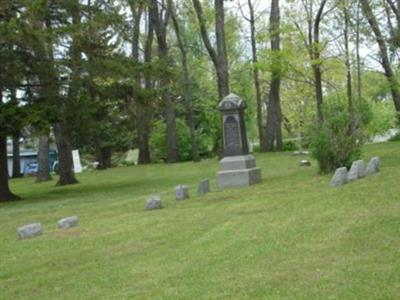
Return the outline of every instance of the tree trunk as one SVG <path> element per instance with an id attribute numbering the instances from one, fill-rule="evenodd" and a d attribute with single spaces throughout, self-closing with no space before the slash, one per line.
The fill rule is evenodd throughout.
<path id="1" fill-rule="evenodd" d="M 226 46 L 224 28 L 224 11 L 223 0 L 214 0 L 215 18 L 215 28 L 216 36 L 217 52 L 212 46 L 207 31 L 206 23 L 200 0 L 192 0 L 199 24 L 201 36 L 204 44 L 212 61 L 213 62 L 217 77 L 219 101 L 229 94 L 229 85 L 228 62 L 226 51 Z M 213 152 L 217 153 L 219 157 L 222 157 L 222 134 L 221 130 L 222 126 L 222 119 L 221 121 L 221 126 L 217 128 L 216 138 Z"/>
<path id="2" fill-rule="evenodd" d="M 7 136 L 5 130 L 2 129 L 0 132 L 0 202 L 14 201 L 20 199 L 20 198 L 12 193 L 9 188 L 9 174 L 8 169 L 7 146 Z M 0 89 L 0 106 L 3 105 L 3 96 L 1 86 Z"/>
<path id="3" fill-rule="evenodd" d="M 166 162 L 171 163 L 178 162 L 179 160 L 177 144 L 176 123 L 175 107 L 174 102 L 170 93 L 166 91 L 164 96 L 165 108 L 164 116 L 166 121 L 167 131 L 167 157 Z M 165 86 L 165 84 L 162 85 Z"/>
<path id="4" fill-rule="evenodd" d="M 215 10 L 215 28 L 216 36 L 217 56 L 218 66 L 217 71 L 219 79 L 218 81 L 220 94 L 220 99 L 222 99 L 229 94 L 229 86 L 228 63 L 226 47 L 224 25 L 224 3 L 223 5 L 224 0 L 214 0 Z"/>
<path id="5" fill-rule="evenodd" d="M 43 134 L 39 137 L 38 152 L 38 171 L 36 181 L 37 183 L 44 182 L 52 180 L 52 178 L 50 174 L 49 157 L 49 138 L 48 134 Z"/>
<path id="6" fill-rule="evenodd" d="M 137 124 L 139 149 L 138 164 L 148 164 L 151 162 L 149 141 L 150 139 L 150 132 L 152 116 L 151 107 L 151 102 L 146 100 L 147 99 L 142 99 L 143 101 L 139 103 L 137 120 Z M 145 63 L 151 63 L 152 59 L 152 48 L 154 36 L 154 31 L 153 24 L 151 21 L 150 13 L 149 11 L 147 37 L 145 45 L 144 55 L 144 59 Z M 146 73 L 144 76 L 145 80 L 145 88 L 148 92 L 153 88 L 152 81 Z"/>
<path id="7" fill-rule="evenodd" d="M 390 84 L 390 87 L 395 108 L 398 113 L 400 113 L 400 91 L 399 84 L 393 71 L 390 61 L 389 62 L 387 47 L 385 43 L 385 39 L 381 32 L 378 22 L 376 18 L 373 13 L 368 0 L 360 0 L 363 13 L 367 20 L 371 28 L 374 33 L 376 41 L 378 44 L 380 51 L 381 60 L 381 64 L 384 70 L 386 77 Z"/>
<path id="8" fill-rule="evenodd" d="M 12 193 L 9 188 L 9 184 L 8 180 L 9 176 L 8 172 L 7 153 L 7 139 L 5 135 L 4 134 L 0 134 L 0 202 L 3 202 L 16 200 L 20 199 L 20 198 Z"/>
<path id="9" fill-rule="evenodd" d="M 266 139 L 266 151 L 272 151 L 275 149 L 279 151 L 283 150 L 282 133 L 282 122 L 280 98 L 280 92 L 281 76 L 279 68 L 275 66 L 270 74 L 272 78 L 268 100 L 267 116 Z M 271 4 L 270 25 L 271 45 L 271 49 L 275 56 L 275 64 L 279 64 L 280 40 L 280 19 L 279 0 L 272 0 Z"/>
<path id="10" fill-rule="evenodd" d="M 148 164 L 151 162 L 150 155 L 149 139 L 150 135 L 150 124 L 149 118 L 148 105 L 141 102 L 136 103 L 137 121 L 136 125 L 138 141 L 138 147 L 139 151 L 138 158 L 138 164 Z"/>
<path id="11" fill-rule="evenodd" d="M 280 79 L 274 79 L 271 84 L 270 90 L 268 98 L 267 120 L 266 133 L 266 139 L 267 151 L 271 151 L 275 150 L 280 151 L 283 149 L 282 134 L 281 126 L 282 124 L 282 120 L 280 102 Z"/>
<path id="12" fill-rule="evenodd" d="M 101 147 L 96 150 L 96 160 L 99 164 L 98 163 L 97 169 L 102 170 L 104 170 L 112 167 L 112 162 L 111 160 L 112 156 L 112 152 L 110 147 Z"/>
<path id="13" fill-rule="evenodd" d="M 167 154 L 166 163 L 173 163 L 179 161 L 179 158 L 177 144 L 176 125 L 175 105 L 169 90 L 170 80 L 169 76 L 164 76 L 160 81 L 160 86 L 163 91 L 162 93 L 162 97 L 165 107 L 164 114 L 167 130 Z M 156 34 L 158 45 L 158 53 L 160 60 L 166 65 L 163 67 L 167 68 L 171 65 L 168 56 L 167 31 L 167 27 L 169 16 L 169 10 L 167 8 L 163 17 L 162 8 L 159 12 L 159 3 L 155 0 L 151 0 L 151 20 L 153 23 Z"/>
<path id="14" fill-rule="evenodd" d="M 350 59 L 349 40 L 349 32 L 350 20 L 349 9 L 347 0 L 344 0 L 343 6 L 344 22 L 344 28 L 343 32 L 344 38 L 345 62 L 346 70 L 346 84 L 347 88 L 348 108 L 349 115 L 350 121 L 349 134 L 353 134 L 355 127 L 355 123 L 354 106 L 353 99 L 352 82 L 351 63 Z"/>
<path id="15" fill-rule="evenodd" d="M 13 139 L 13 159 L 12 174 L 12 178 L 20 178 L 24 175 L 21 173 L 21 169 L 20 150 L 20 142 L 19 142 L 21 134 L 19 129 L 14 132 Z"/>
<path id="16" fill-rule="evenodd" d="M 74 171 L 73 170 L 73 166 L 72 149 L 69 136 L 65 128 L 65 125 L 60 122 L 54 125 L 54 132 L 58 151 L 59 169 L 59 180 L 56 184 L 60 186 L 78 183 L 75 177 Z"/>
<path id="17" fill-rule="evenodd" d="M 256 35 L 254 6 L 251 0 L 248 0 L 248 4 L 250 15 L 250 20 L 249 18 L 251 33 L 252 56 L 253 68 L 253 77 L 256 95 L 257 115 L 257 125 L 259 138 L 260 150 L 262 152 L 267 152 L 267 145 L 265 136 L 264 131 L 262 119 L 262 107 L 261 92 L 259 74 L 259 70 L 257 65 L 258 61 L 257 48 Z"/>
<path id="18" fill-rule="evenodd" d="M 215 26 L 217 49 L 218 53 L 212 46 L 208 36 L 206 24 L 201 4 L 199 0 L 192 0 L 199 23 L 201 36 L 204 44 L 213 63 L 216 71 L 218 86 L 219 101 L 222 101 L 223 98 L 229 94 L 229 83 L 228 66 L 227 59 L 225 42 L 224 25 L 224 13 L 223 0 L 215 0 Z"/>
<path id="19" fill-rule="evenodd" d="M 187 62 L 187 55 L 186 46 L 183 41 L 180 31 L 179 23 L 174 11 L 175 10 L 170 3 L 171 14 L 176 35 L 181 55 L 181 61 L 183 69 L 183 93 L 185 101 L 187 114 L 187 120 L 188 126 L 190 130 L 192 155 L 192 160 L 196 162 L 200 160 L 198 149 L 193 110 L 192 95 L 191 91 L 192 83 Z"/>
<path id="20" fill-rule="evenodd" d="M 139 72 L 135 77 L 137 87 L 133 87 L 133 99 L 135 103 L 136 130 L 137 136 L 139 153 L 138 158 L 138 164 L 146 164 L 150 163 L 149 136 L 149 131 L 148 108 L 147 109 L 148 104 L 145 98 L 140 93 L 136 93 L 136 90 L 141 88 L 141 77 Z M 130 7 L 133 17 L 134 24 L 133 25 L 132 48 L 132 56 L 133 60 L 137 65 L 139 62 L 139 48 L 140 28 L 143 11 L 143 2 L 130 2 Z M 147 22 L 148 28 L 148 33 L 145 52 L 147 51 L 149 40 L 150 38 L 150 56 L 151 54 L 151 46 L 153 38 L 153 23 L 149 21 Z M 146 53 L 145 54 L 145 60 L 146 58 Z"/>
<path id="21" fill-rule="evenodd" d="M 323 113 L 322 109 L 323 101 L 322 80 L 321 59 L 320 31 L 320 24 L 322 20 L 324 10 L 327 0 L 323 0 L 320 4 L 317 14 L 314 21 L 313 30 L 310 29 L 310 35 L 312 31 L 312 42 L 310 45 L 311 49 L 310 51 L 312 60 L 312 67 L 314 76 L 316 97 L 317 111 L 317 120 L 320 125 L 323 123 Z"/>
<path id="22" fill-rule="evenodd" d="M 362 87 L 361 70 L 361 66 L 360 45 L 360 4 L 358 0 L 357 5 L 356 28 L 356 54 L 357 74 L 357 89 L 358 105 L 360 105 L 362 100 Z"/>

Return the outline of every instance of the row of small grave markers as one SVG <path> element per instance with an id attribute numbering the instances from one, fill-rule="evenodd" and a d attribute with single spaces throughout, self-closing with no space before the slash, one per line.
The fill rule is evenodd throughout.
<path id="1" fill-rule="evenodd" d="M 349 182 L 354 181 L 379 172 L 380 168 L 380 157 L 373 157 L 368 164 L 366 168 L 363 160 L 358 160 L 353 162 L 349 172 L 346 167 L 337 168 L 334 174 L 330 183 L 331 187 L 336 187 L 341 186 Z"/>
<path id="2" fill-rule="evenodd" d="M 20 239 L 24 239 L 41 235 L 43 231 L 43 227 L 42 227 L 41 223 L 32 223 L 34 224 L 30 224 L 20 227 L 17 231 Z M 73 227 L 78 226 L 79 222 L 79 218 L 76 216 L 72 216 L 65 218 L 61 219 L 57 222 L 58 226 L 60 229 L 64 229 Z"/>
<path id="3" fill-rule="evenodd" d="M 24 239 L 41 235 L 43 231 L 43 227 L 41 223 L 34 223 L 25 225 L 17 229 L 18 234 L 20 239 Z M 58 221 L 58 228 L 63 229 L 78 226 L 79 222 L 79 219 L 76 215 L 71 217 L 63 218 Z M 153 196 L 147 200 L 145 206 L 145 210 L 149 210 L 160 209 L 162 208 L 160 196 Z M 189 198 L 189 190 L 188 186 L 184 185 L 178 185 L 175 189 L 175 196 L 176 200 L 183 200 Z M 210 187 L 208 179 L 204 179 L 199 183 L 197 193 L 199 195 L 203 195 L 210 192 Z"/>
<path id="4" fill-rule="evenodd" d="M 145 210 L 149 210 L 160 209 L 162 208 L 161 201 L 161 197 L 158 195 L 150 197 L 146 201 L 145 206 Z M 189 189 L 187 185 L 179 185 L 175 187 L 175 199 L 178 201 L 184 200 L 188 198 L 189 198 Z M 203 179 L 198 185 L 197 194 L 199 195 L 203 195 L 209 192 L 210 192 L 210 187 L 209 180 L 207 179 Z"/>

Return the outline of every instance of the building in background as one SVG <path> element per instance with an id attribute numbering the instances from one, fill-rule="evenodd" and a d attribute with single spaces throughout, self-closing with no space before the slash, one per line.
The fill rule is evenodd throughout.
<path id="1" fill-rule="evenodd" d="M 35 174 L 38 170 L 38 162 L 37 158 L 38 154 L 36 150 L 32 149 L 25 149 L 20 151 L 20 162 L 21 172 L 25 175 L 31 175 Z M 51 149 L 49 152 L 49 165 L 50 171 L 53 171 L 55 163 L 57 160 L 57 154 L 56 150 Z M 8 169 L 10 178 L 13 174 L 12 175 L 13 156 L 12 152 L 8 152 L 7 156 L 8 164 Z"/>

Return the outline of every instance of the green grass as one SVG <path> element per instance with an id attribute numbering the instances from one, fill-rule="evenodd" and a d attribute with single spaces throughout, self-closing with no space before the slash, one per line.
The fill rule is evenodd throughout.
<path id="1" fill-rule="evenodd" d="M 115 168 L 111 170 L 85 173 L 79 176 L 80 185 L 55 188 L 54 183 L 34 184 L 32 178 L 11 181 L 12 188 L 24 201 L 0 205 L 0 299 L 344 299 L 400 299 L 400 142 L 367 146 L 363 154 L 366 160 L 376 155 L 381 157 L 382 169 L 380 173 L 339 188 L 329 188 L 330 176 L 318 176 L 315 161 L 312 168 L 300 168 L 297 163 L 301 158 L 293 157 L 288 153 L 257 155 L 257 164 L 262 168 L 263 182 L 252 187 L 217 191 L 215 187 L 215 175 L 218 165 L 216 160 L 194 163 Z M 16 233 L 17 226 L 40 221 L 44 226 L 44 235 L 33 239 L 19 240 Z M 144 200 L 152 194 L 161 194 L 165 208 L 157 211 L 144 212 Z M 56 229 L 57 219 L 76 214 L 80 217 L 80 227 L 65 230 Z M 189 184 L 192 197 L 186 201 L 178 202 L 174 200 L 174 185 Z M 207 177 L 211 179 L 213 192 L 202 197 L 195 196 L 197 181 Z"/>

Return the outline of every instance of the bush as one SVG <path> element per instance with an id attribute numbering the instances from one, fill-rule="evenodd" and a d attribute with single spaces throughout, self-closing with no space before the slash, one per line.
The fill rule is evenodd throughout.
<path id="1" fill-rule="evenodd" d="M 312 154 L 318 161 L 320 172 L 325 173 L 334 171 L 336 168 L 344 166 L 349 167 L 353 161 L 359 159 L 361 154 L 362 138 L 362 133 L 360 128 L 356 126 L 352 126 L 348 111 L 346 100 L 339 98 L 328 99 L 323 108 L 324 121 L 321 127 L 315 126 L 312 129 L 312 141 L 311 146 Z"/>
<path id="2" fill-rule="evenodd" d="M 293 141 L 283 141 L 283 151 L 293 151 L 298 150 L 298 148 L 295 142 Z"/>

